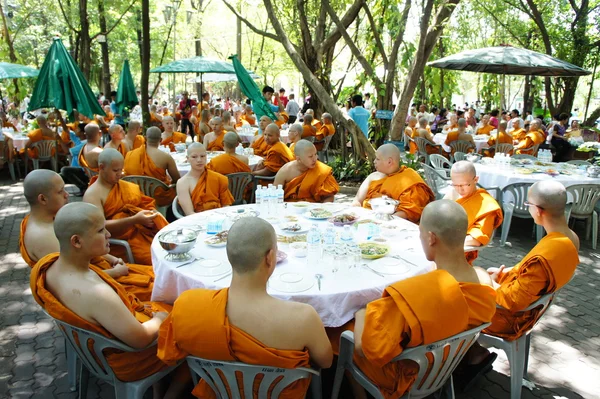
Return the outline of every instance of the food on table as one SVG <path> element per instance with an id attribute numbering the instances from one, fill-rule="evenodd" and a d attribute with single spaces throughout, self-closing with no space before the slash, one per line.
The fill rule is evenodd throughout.
<path id="1" fill-rule="evenodd" d="M 246 209 L 239 209 L 236 211 L 231 211 L 228 215 L 232 221 L 236 221 L 242 218 L 249 217 L 255 217 L 259 215 L 258 211 Z"/>
<path id="2" fill-rule="evenodd" d="M 569 170 L 563 169 L 561 171 L 560 169 L 560 174 L 567 175 L 573 175 L 573 172 Z"/>
<path id="3" fill-rule="evenodd" d="M 307 240 L 307 236 L 306 234 L 302 234 L 300 235 L 289 236 L 281 235 L 277 235 L 277 241 L 281 243 L 285 243 L 290 244 L 296 242 L 306 242 Z"/>
<path id="4" fill-rule="evenodd" d="M 359 244 L 359 249 L 360 247 L 362 257 L 369 259 L 374 259 L 382 257 L 389 253 L 389 248 L 387 245 L 376 243 L 368 242 Z"/>
<path id="5" fill-rule="evenodd" d="M 227 242 L 228 232 L 228 230 L 226 230 L 216 234 L 212 237 L 209 238 L 205 240 L 205 243 L 211 245 L 216 245 L 220 244 L 225 243 Z"/>
<path id="6" fill-rule="evenodd" d="M 553 164 L 551 163 L 543 162 L 539 161 L 535 161 L 534 164 L 538 166 L 553 166 Z"/>
<path id="7" fill-rule="evenodd" d="M 557 170 L 553 169 L 548 169 L 544 172 L 552 176 L 555 176 L 559 174 L 559 172 Z"/>
<path id="8" fill-rule="evenodd" d="M 362 224 L 366 224 L 370 223 L 377 224 L 381 224 L 381 222 L 376 220 L 370 219 L 363 219 L 355 222 L 354 225 L 356 227 Z"/>
<path id="9" fill-rule="evenodd" d="M 298 221 L 298 217 L 291 215 L 287 215 L 283 217 L 285 218 L 283 219 L 285 219 L 289 222 L 296 222 Z"/>
<path id="10" fill-rule="evenodd" d="M 515 169 L 516 173 L 521 174 L 530 174 L 534 173 L 534 171 L 533 169 L 523 168 L 517 168 Z"/>
<path id="11" fill-rule="evenodd" d="M 302 226 L 300 224 L 296 223 L 289 223 L 282 228 L 283 231 L 292 232 L 297 232 L 301 230 L 302 228 Z"/>
<path id="12" fill-rule="evenodd" d="M 314 218 L 323 219 L 332 216 L 331 212 L 325 209 L 321 208 L 315 208 L 309 211 L 309 213 L 310 217 Z"/>
<path id="13" fill-rule="evenodd" d="M 335 223 L 340 224 L 344 224 L 351 223 L 357 220 L 359 218 L 354 214 L 349 213 L 351 214 L 343 214 L 335 216 L 329 219 L 329 221 Z"/>

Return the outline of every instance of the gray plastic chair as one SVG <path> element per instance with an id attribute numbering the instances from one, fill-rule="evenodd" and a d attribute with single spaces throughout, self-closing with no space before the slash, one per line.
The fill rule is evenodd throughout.
<path id="1" fill-rule="evenodd" d="M 456 152 L 455 152 L 453 156 L 454 162 L 463 161 L 463 160 L 467 160 L 466 155 L 468 155 L 463 152 L 458 151 Z"/>
<path id="2" fill-rule="evenodd" d="M 168 185 L 158 179 L 152 177 L 139 175 L 122 176 L 122 180 L 133 183 L 138 185 L 143 194 L 152 198 L 155 198 L 155 191 L 159 188 L 166 190 L 168 190 L 175 187 L 175 185 Z M 164 216 L 166 216 L 168 206 L 164 206 L 160 207 L 157 206 L 157 210 Z"/>
<path id="3" fill-rule="evenodd" d="M 33 169 L 35 170 L 40 168 L 39 163 L 41 162 L 50 161 L 52 167 L 55 172 L 58 172 L 58 168 L 57 155 L 52 155 L 52 150 L 56 148 L 56 140 L 42 140 L 32 144 L 31 148 L 37 148 L 38 152 L 38 159 L 32 159 Z M 25 151 L 25 175 L 27 175 L 28 163 L 27 161 L 28 157 L 28 151 Z"/>
<path id="4" fill-rule="evenodd" d="M 425 180 L 427 184 L 431 189 L 436 196 L 436 200 L 445 197 L 441 190 L 447 186 L 450 180 L 449 178 L 441 176 L 437 171 L 437 170 L 429 166 L 424 163 L 420 163 L 424 170 Z"/>
<path id="5" fill-rule="evenodd" d="M 243 172 L 241 173 L 233 173 L 226 176 L 228 179 L 228 187 L 230 191 L 234 198 L 234 203 L 231 205 L 238 205 L 245 204 L 248 202 L 244 199 L 244 195 L 248 186 L 252 186 L 254 182 L 254 176 L 250 173 Z"/>
<path id="6" fill-rule="evenodd" d="M 458 151 L 467 154 L 472 152 L 476 152 L 476 146 L 472 143 L 465 140 L 457 140 L 452 142 L 448 145 L 450 146 L 452 150 L 452 154 L 453 154 Z"/>
<path id="7" fill-rule="evenodd" d="M 178 202 L 178 197 L 176 196 L 173 201 L 172 204 L 172 209 L 174 216 L 178 219 L 185 217 L 185 214 L 183 210 Z"/>
<path id="8" fill-rule="evenodd" d="M 127 241 L 118 239 L 110 238 L 108 243 L 112 246 L 121 246 L 125 249 L 127 257 L 126 263 L 131 263 L 131 264 L 135 263 L 135 260 L 130 246 L 128 242 Z"/>
<path id="9" fill-rule="evenodd" d="M 536 157 L 531 155 L 525 154 L 516 154 L 511 156 L 511 159 L 526 159 L 536 161 L 537 159 Z"/>
<path id="10" fill-rule="evenodd" d="M 454 398 L 452 373 L 470 347 L 477 339 L 481 331 L 491 324 L 487 323 L 480 326 L 436 342 L 404 350 L 400 355 L 392 359 L 390 363 L 405 360 L 415 361 L 419 367 L 418 375 L 410 390 L 400 399 L 409 398 L 423 398 L 443 389 L 446 397 Z M 337 399 L 345 370 L 349 371 L 357 382 L 370 394 L 377 399 L 385 399 L 379 389 L 353 362 L 354 346 L 354 334 L 350 331 L 344 331 L 340 340 L 340 348 L 331 399 Z M 448 356 L 444 362 L 445 352 Z"/>
<path id="11" fill-rule="evenodd" d="M 430 164 L 444 177 L 449 178 L 451 170 L 452 164 L 448 159 L 441 155 L 435 154 L 431 154 L 429 157 Z"/>
<path id="12" fill-rule="evenodd" d="M 322 148 L 318 153 L 318 159 L 322 162 L 324 162 L 328 163 L 329 161 L 328 155 L 329 153 L 329 146 L 332 140 L 335 133 L 326 137 L 322 140 L 315 141 L 315 143 L 313 144 L 323 143 L 323 147 Z"/>
<path id="13" fill-rule="evenodd" d="M 87 386 L 90 373 L 99 379 L 113 385 L 116 399 L 142 399 L 146 390 L 172 371 L 176 366 L 165 368 L 164 370 L 140 380 L 131 382 L 123 382 L 118 379 L 109 365 L 103 352 L 106 349 L 114 349 L 121 350 L 125 352 L 141 352 L 147 348 L 137 350 L 126 345 L 122 342 L 107 338 L 99 334 L 76 327 L 62 321 L 54 319 L 61 332 L 81 362 L 80 369 L 79 397 L 84 399 L 87 395 Z M 91 349 L 86 345 L 81 345 L 77 343 L 83 343 L 94 342 Z"/>
<path id="14" fill-rule="evenodd" d="M 592 247 L 595 250 L 597 246 L 598 224 L 598 214 L 595 208 L 596 205 L 600 199 L 600 185 L 596 184 L 579 184 L 577 185 L 573 185 L 566 188 L 568 196 L 573 198 L 573 202 L 566 213 L 567 221 L 571 218 L 578 219 L 582 219 L 586 221 L 586 239 L 589 239 L 590 233 L 590 219 L 591 217 Z"/>
<path id="15" fill-rule="evenodd" d="M 210 387 L 218 399 L 253 399 L 253 385 L 257 376 L 262 375 L 257 398 L 267 398 L 269 389 L 273 387 L 270 398 L 277 399 L 286 387 L 298 380 L 312 377 L 311 384 L 311 391 L 313 398 L 321 399 L 321 389 L 320 372 L 309 368 L 286 369 L 277 367 L 262 365 L 253 365 L 237 362 L 215 361 L 188 356 L 186 361 L 192 373 L 193 383 L 197 385 L 200 376 Z M 241 395 L 236 373 L 241 373 L 243 377 L 243 386 L 244 396 Z M 228 386 L 232 396 L 226 391 Z"/>
<path id="16" fill-rule="evenodd" d="M 508 341 L 502 338 L 487 334 L 482 332 L 479 338 L 479 342 L 486 346 L 491 346 L 502 350 L 506 353 L 509 363 L 510 368 L 511 390 L 511 399 L 521 399 L 522 380 L 527 377 L 527 373 L 529 353 L 530 346 L 531 332 L 544 313 L 546 312 L 552 303 L 558 291 L 543 296 L 523 311 L 531 310 L 541 306 L 541 310 L 533 327 L 518 339 L 513 341 Z M 501 305 L 496 307 L 502 309 Z"/>
<path id="17" fill-rule="evenodd" d="M 519 149 L 519 152 L 531 152 L 531 156 L 537 157 L 537 151 L 538 153 L 539 144 L 538 144 L 528 148 Z M 524 155 L 530 155 L 528 154 L 521 154 Z"/>
<path id="18" fill-rule="evenodd" d="M 417 137 L 413 140 L 416 144 L 418 149 L 418 153 L 424 156 L 426 160 L 426 163 L 430 163 L 429 162 L 430 155 L 427 150 L 429 148 L 427 147 L 436 149 L 440 155 L 443 153 L 443 149 L 441 145 L 437 145 L 424 138 L 420 137 Z"/>
<path id="19" fill-rule="evenodd" d="M 524 203 L 525 203 L 527 196 L 527 192 L 533 183 L 515 183 L 505 186 L 502 190 L 501 196 L 502 200 L 501 205 L 504 216 L 504 220 L 502 225 L 501 242 L 501 246 L 505 245 L 513 216 L 526 219 L 533 219 Z M 543 235 L 543 227 L 535 224 L 536 234 L 536 240 L 540 241 Z M 512 197 L 511 202 L 504 202 L 506 198 L 509 198 Z"/>
<path id="20" fill-rule="evenodd" d="M 570 160 L 565 163 L 570 164 L 578 166 L 589 166 L 593 165 L 589 162 L 585 160 Z"/>
<path id="21" fill-rule="evenodd" d="M 511 153 L 514 149 L 514 148 L 512 144 L 504 143 L 500 143 L 495 145 L 495 152 L 498 153 L 502 153 L 507 154 Z"/>
<path id="22" fill-rule="evenodd" d="M 98 175 L 98 172 L 96 172 L 91 169 L 87 167 L 82 167 L 87 177 L 90 179 L 93 177 Z"/>

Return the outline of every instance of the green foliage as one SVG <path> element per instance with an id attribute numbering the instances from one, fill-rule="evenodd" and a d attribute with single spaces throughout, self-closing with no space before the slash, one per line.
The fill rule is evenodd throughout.
<path id="1" fill-rule="evenodd" d="M 334 160 L 329 165 L 333 170 L 333 174 L 337 181 L 361 181 L 374 171 L 372 163 L 367 161 L 357 161 L 353 158 L 347 161 L 344 161 L 341 156 L 336 156 Z"/>

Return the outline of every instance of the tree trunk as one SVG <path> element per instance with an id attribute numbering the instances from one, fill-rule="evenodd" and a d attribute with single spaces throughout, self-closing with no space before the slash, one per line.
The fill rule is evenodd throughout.
<path id="1" fill-rule="evenodd" d="M 14 48 L 12 39 L 11 38 L 7 23 L 6 18 L 2 4 L 0 4 L 0 14 L 2 14 L 3 32 L 3 36 L 4 36 L 9 49 L 9 58 L 12 63 L 17 63 L 17 59 Z M 18 100 L 19 96 L 19 87 L 17 79 L 13 79 L 13 83 L 15 87 L 15 96 Z M 0 102 L 4 103 L 3 101 L 0 97 Z"/>
<path id="2" fill-rule="evenodd" d="M 89 29 L 90 29 L 87 7 L 88 5 L 87 0 L 79 0 L 80 31 L 79 36 L 79 65 L 86 80 L 89 82 L 91 66 L 91 41 Z"/>
<path id="3" fill-rule="evenodd" d="M 150 0 L 141 0 L 142 8 L 141 12 L 142 16 L 142 52 L 141 75 L 141 103 L 143 119 L 145 128 L 149 127 L 150 123 L 150 115 L 148 103 L 149 99 L 148 91 L 149 85 L 150 57 L 151 44 L 150 39 L 150 8 L 149 4 Z"/>
<path id="4" fill-rule="evenodd" d="M 100 42 L 102 58 L 102 84 L 101 86 L 106 97 L 110 97 L 111 87 L 111 82 L 110 65 L 109 58 L 108 41 L 108 37 L 106 36 L 104 42 Z M 104 4 L 104 0 L 98 0 L 98 4 L 99 22 L 101 34 L 107 35 L 107 28 L 105 14 Z"/>
<path id="5" fill-rule="evenodd" d="M 532 81 L 532 77 L 530 76 L 525 76 L 523 100 L 523 107 L 521 111 L 524 116 L 527 110 L 532 111 L 529 107 L 530 97 L 532 97 L 531 92 Z"/>
<path id="6" fill-rule="evenodd" d="M 236 19 L 236 51 L 239 61 L 242 62 L 242 21 L 238 16 Z M 236 86 L 236 96 L 238 99 L 242 99 L 242 94 L 241 89 L 239 83 Z M 238 4 L 238 9 L 241 13 L 241 0 Z"/>
<path id="7" fill-rule="evenodd" d="M 195 56 L 202 56 L 203 54 L 201 42 L 202 34 L 202 17 L 203 13 L 199 8 L 198 13 L 198 25 L 196 33 L 195 44 Z M 197 92 L 200 105 L 201 105 L 202 98 L 203 86 L 201 82 L 196 82 L 196 92 Z"/>
<path id="8" fill-rule="evenodd" d="M 143 55 L 142 44 L 143 37 L 142 32 L 142 15 L 141 8 L 137 8 L 136 11 L 136 34 L 140 60 L 140 66 L 143 62 L 143 58 L 142 53 Z"/>

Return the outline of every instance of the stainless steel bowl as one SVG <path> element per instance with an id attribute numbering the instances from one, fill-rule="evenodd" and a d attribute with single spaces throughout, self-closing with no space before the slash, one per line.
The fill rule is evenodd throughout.
<path id="1" fill-rule="evenodd" d="M 374 198 L 368 201 L 372 209 L 376 214 L 374 218 L 382 220 L 391 220 L 392 216 L 395 212 L 396 208 L 399 203 L 400 202 L 384 195 L 381 197 Z"/>
<path id="2" fill-rule="evenodd" d="M 186 254 L 193 248 L 199 235 L 199 231 L 187 228 L 183 228 L 181 229 L 168 231 L 163 233 L 158 236 L 158 241 L 162 248 L 170 254 Z"/>

